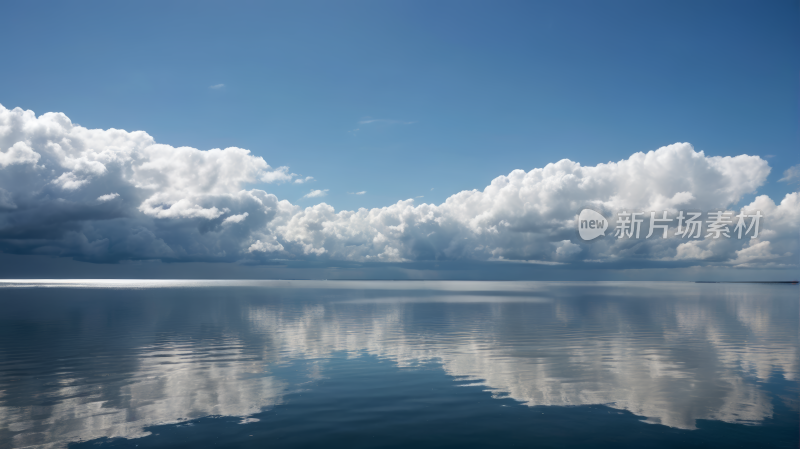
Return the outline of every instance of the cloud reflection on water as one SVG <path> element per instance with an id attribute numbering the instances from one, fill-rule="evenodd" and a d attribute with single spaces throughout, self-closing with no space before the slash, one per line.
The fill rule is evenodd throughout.
<path id="1" fill-rule="evenodd" d="M 10 431 L 17 432 L 13 438 L 13 447 L 64 447 L 69 442 L 87 441 L 99 438 L 137 438 L 150 435 L 146 428 L 155 425 L 172 424 L 207 416 L 228 416 L 245 418 L 280 403 L 287 384 L 271 376 L 253 376 L 262 372 L 260 364 L 242 359 L 241 350 L 217 351 L 216 357 L 224 356 L 226 361 L 199 361 L 192 347 L 176 347 L 145 350 L 138 354 L 139 368 L 120 382 L 104 384 L 66 377 L 59 379 L 60 386 L 48 392 L 56 404 L 21 407 L 0 407 L 0 422 L 7 422 Z"/>
<path id="2" fill-rule="evenodd" d="M 82 372 L 40 372 L 52 380 L 45 386 L 33 386 L 32 379 L 0 383 L 0 439 L 11 434 L 14 447 L 48 447 L 105 437 L 137 438 L 148 434 L 146 427 L 217 415 L 253 420 L 252 416 L 284 401 L 284 396 L 306 380 L 325 376 L 324 360 L 343 352 L 352 358 L 365 353 L 392 360 L 402 367 L 436 361 L 448 375 L 488 388 L 497 397 L 510 397 L 529 405 L 565 406 L 603 404 L 645 417 L 645 421 L 682 429 L 695 429 L 698 418 L 754 425 L 773 415 L 772 397 L 760 386 L 778 372 L 791 381 L 797 380 L 798 352 L 796 287 L 782 286 L 615 283 L 345 283 L 295 282 L 267 287 L 258 281 L 235 295 L 231 289 L 186 289 L 193 302 L 152 301 L 140 307 L 149 311 L 140 317 L 125 317 L 132 333 L 149 338 L 149 344 L 120 348 L 116 357 L 132 366 L 104 379 L 102 368 L 84 368 Z M 289 378 L 271 369 L 299 360 L 316 360 L 304 372 Z M 114 304 L 102 301 L 99 309 L 81 308 L 81 324 L 98 315 L 108 320 Z M 161 334 L 153 323 L 172 322 Z M 0 373 L 9 378 L 11 365 L 6 362 Z M 163 321 L 184 312 L 181 322 Z M 127 292 L 148 299 L 149 291 Z M 24 398 L 26 387 L 39 396 Z"/>
<path id="3" fill-rule="evenodd" d="M 795 380 L 798 366 L 797 339 L 791 327 L 797 320 L 775 320 L 769 299 L 735 292 L 743 287 L 727 287 L 723 298 L 685 298 L 681 288 L 669 292 L 650 291 L 652 298 L 623 303 L 610 297 L 632 293 L 609 291 L 586 311 L 570 300 L 543 304 L 533 297 L 534 308 L 522 309 L 498 302 L 491 296 L 484 310 L 446 315 L 434 325 L 423 326 L 413 323 L 406 302 L 421 303 L 421 297 L 395 304 L 381 298 L 347 301 L 353 304 L 371 303 L 379 308 L 360 314 L 356 322 L 348 309 L 321 305 L 305 309 L 302 315 L 289 317 L 264 307 L 253 307 L 248 314 L 255 327 L 268 334 L 279 328 L 280 346 L 289 350 L 288 357 L 325 357 L 336 351 L 365 352 L 390 359 L 404 367 L 424 361 L 440 361 L 448 375 L 479 381 L 500 396 L 508 396 L 526 404 L 559 406 L 605 404 L 647 417 L 646 421 L 684 429 L 696 429 L 696 419 L 709 419 L 735 423 L 754 424 L 772 416 L 771 398 L 747 377 L 753 376 L 764 383 L 776 369 L 788 380 Z M 427 303 L 461 303 L 462 296 L 426 296 Z M 623 306 L 638 306 L 649 312 L 644 323 Z M 504 328 L 507 323 L 518 328 Z M 479 296 L 469 302 L 479 302 Z"/>

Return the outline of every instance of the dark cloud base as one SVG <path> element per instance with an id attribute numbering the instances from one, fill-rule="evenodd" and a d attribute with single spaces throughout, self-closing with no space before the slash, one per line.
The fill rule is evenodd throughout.
<path id="1" fill-rule="evenodd" d="M 562 266 L 516 263 L 465 261 L 416 262 L 410 263 L 360 263 L 338 262 L 272 261 L 267 264 L 256 264 L 201 262 L 166 263 L 161 261 L 138 261 L 115 264 L 88 263 L 62 257 L 0 253 L 0 279 L 209 279 L 370 280 L 522 280 L 545 281 L 792 281 L 800 279 L 800 269 L 736 269 L 724 266 L 715 267 L 677 266 L 673 263 L 645 261 L 640 263 L 596 264 L 585 263 Z"/>

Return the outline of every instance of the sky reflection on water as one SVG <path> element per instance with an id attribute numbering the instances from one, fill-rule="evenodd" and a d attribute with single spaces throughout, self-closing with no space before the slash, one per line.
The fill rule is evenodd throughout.
<path id="1" fill-rule="evenodd" d="M 1 281 L 0 290 L 0 445 L 48 447 L 106 437 L 140 438 L 149 434 L 148 426 L 179 423 L 207 416 L 237 417 L 244 423 L 259 421 L 253 416 L 284 403 L 288 394 L 314 388 L 314 380 L 325 378 L 327 360 L 370 355 L 389 360 L 401 368 L 433 363 L 454 379 L 453 387 L 471 385 L 490 390 L 495 398 L 510 397 L 529 406 L 570 406 L 603 404 L 638 415 L 646 422 L 682 429 L 696 429 L 698 419 L 757 426 L 773 416 L 775 399 L 796 411 L 798 359 L 798 287 L 773 285 L 663 283 L 619 283 L 303 281 L 156 281 L 48 282 Z M 795 392 L 775 398 L 767 387 L 779 377 Z M 283 370 L 299 360 L 303 369 Z"/>

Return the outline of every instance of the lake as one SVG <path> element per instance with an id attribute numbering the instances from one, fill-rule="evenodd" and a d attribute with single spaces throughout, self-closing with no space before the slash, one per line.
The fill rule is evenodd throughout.
<path id="1" fill-rule="evenodd" d="M 799 447 L 798 328 L 800 313 L 797 285 L 612 282 L 349 281 L 4 281 L 0 281 L 0 448 L 211 447 L 350 447 L 597 447 L 620 448 L 663 447 Z"/>

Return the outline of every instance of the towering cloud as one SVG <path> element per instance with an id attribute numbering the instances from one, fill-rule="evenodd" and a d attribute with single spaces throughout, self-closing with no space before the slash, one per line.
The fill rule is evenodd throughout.
<path id="1" fill-rule="evenodd" d="M 158 144 L 145 131 L 91 130 L 73 124 L 63 113 L 49 113 L 38 117 L 31 111 L 0 107 L 0 250 L 17 253 L 53 254 L 100 262 L 129 259 L 212 260 L 324 258 L 357 261 L 400 261 L 458 259 L 485 260 L 522 260 L 546 263 L 650 259 L 750 266 L 759 265 L 784 266 L 796 263 L 798 239 L 795 230 L 800 214 L 799 193 L 788 194 L 778 205 L 764 195 L 742 209 L 748 213 L 759 209 L 764 216 L 758 238 L 689 240 L 679 238 L 617 239 L 612 236 L 616 213 L 623 210 L 648 212 L 688 210 L 705 211 L 727 210 L 764 183 L 771 167 L 759 156 L 707 157 L 684 142 L 633 155 L 628 160 L 588 167 L 565 159 L 527 172 L 519 170 L 495 179 L 486 189 L 458 192 L 439 205 L 419 204 L 409 199 L 383 208 L 337 212 L 325 202 L 305 209 L 252 186 L 256 183 L 290 182 L 294 176 L 286 167 L 272 168 L 262 159 L 241 148 L 204 150 Z M 590 243 L 578 239 L 575 217 L 588 206 L 612 220 L 612 231 Z"/>

